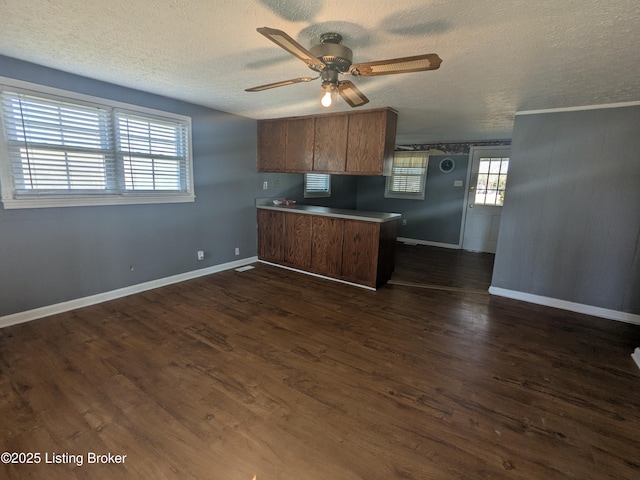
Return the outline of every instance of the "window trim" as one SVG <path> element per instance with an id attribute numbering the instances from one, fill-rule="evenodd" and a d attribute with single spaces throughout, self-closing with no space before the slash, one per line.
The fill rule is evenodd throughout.
<path id="1" fill-rule="evenodd" d="M 187 142 L 187 179 L 186 192 L 158 191 L 106 193 L 87 194 L 73 193 L 47 194 L 35 194 L 31 196 L 15 196 L 14 181 L 2 117 L 0 114 L 0 181 L 1 199 L 4 209 L 92 206 L 144 204 L 195 202 L 192 144 L 192 118 L 187 116 L 70 91 L 0 76 L 0 90 L 7 89 L 21 93 L 47 98 L 109 108 L 113 111 L 117 110 L 170 122 L 178 122 L 186 124 Z"/>
<path id="2" fill-rule="evenodd" d="M 324 198 L 331 197 L 331 174 L 319 173 L 304 173 L 304 198 Z M 328 190 L 324 191 L 307 191 L 307 175 L 326 175 L 328 182 Z"/>
<path id="3" fill-rule="evenodd" d="M 392 174 L 386 177 L 384 197 L 387 198 L 405 199 L 420 200 L 424 200 L 426 191 L 426 183 L 429 160 L 429 151 L 395 151 L 392 166 Z M 424 171 L 420 176 L 421 188 L 421 192 L 400 192 L 391 190 L 394 175 L 393 174 L 393 170 L 395 167 L 395 159 L 404 156 L 420 156 L 424 157 Z"/>

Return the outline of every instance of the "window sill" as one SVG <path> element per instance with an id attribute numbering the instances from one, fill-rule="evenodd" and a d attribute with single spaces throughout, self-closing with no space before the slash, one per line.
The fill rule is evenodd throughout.
<path id="1" fill-rule="evenodd" d="M 330 192 L 328 193 L 304 193 L 304 198 L 329 198 L 331 197 L 331 193 Z"/>
<path id="2" fill-rule="evenodd" d="M 393 193 L 385 192 L 384 197 L 385 198 L 401 199 L 410 200 L 424 200 L 425 196 L 424 197 L 424 193 L 420 194 L 413 194 Z"/>
<path id="3" fill-rule="evenodd" d="M 179 195 L 163 195 L 159 196 L 147 195 L 107 196 L 75 196 L 71 198 L 66 197 L 62 198 L 54 196 L 44 196 L 33 198 L 7 198 L 1 200 L 5 209 L 51 208 L 64 207 L 100 206 L 119 205 L 150 204 L 175 203 L 195 202 L 195 195 L 191 194 L 181 194 Z"/>

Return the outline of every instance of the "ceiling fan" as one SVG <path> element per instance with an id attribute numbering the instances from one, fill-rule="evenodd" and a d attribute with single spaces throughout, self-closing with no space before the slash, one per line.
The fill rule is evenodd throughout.
<path id="1" fill-rule="evenodd" d="M 273 88 L 321 79 L 324 93 L 321 102 L 324 107 L 330 107 L 339 95 L 352 107 L 358 107 L 369 102 L 368 98 L 349 80 L 339 80 L 339 74 L 349 74 L 356 77 L 375 76 L 433 70 L 438 69 L 442 61 L 437 54 L 428 54 L 355 64 L 352 63 L 353 55 L 352 50 L 341 44 L 342 36 L 337 33 L 325 33 L 321 35 L 319 44 L 312 47 L 308 50 L 283 31 L 266 27 L 257 28 L 257 31 L 276 44 L 304 62 L 313 70 L 320 74 L 316 77 L 302 77 L 268 84 L 246 89 L 247 92 L 258 92 Z"/>

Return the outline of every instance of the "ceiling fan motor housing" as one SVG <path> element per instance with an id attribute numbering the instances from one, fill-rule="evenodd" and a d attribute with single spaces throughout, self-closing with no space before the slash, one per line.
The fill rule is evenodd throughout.
<path id="1" fill-rule="evenodd" d="M 342 36 L 336 33 L 326 33 L 321 36 L 321 43 L 309 49 L 309 51 L 331 69 L 334 69 L 342 73 L 347 72 L 352 63 L 353 57 L 353 53 L 351 49 L 341 44 Z M 312 66 L 311 68 L 316 69 Z"/>

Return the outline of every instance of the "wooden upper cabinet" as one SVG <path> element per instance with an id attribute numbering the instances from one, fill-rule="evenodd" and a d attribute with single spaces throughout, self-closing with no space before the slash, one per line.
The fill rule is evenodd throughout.
<path id="1" fill-rule="evenodd" d="M 397 114 L 388 108 L 381 110 L 374 110 L 350 114 L 349 119 L 347 152 L 346 173 L 366 175 L 390 175 L 394 153 L 397 119 Z"/>
<path id="2" fill-rule="evenodd" d="M 303 173 L 312 171 L 313 167 L 314 153 L 314 129 L 315 119 L 312 117 L 304 117 L 303 118 L 287 119 L 286 124 L 285 167 L 286 172 L 292 172 Z"/>
<path id="3" fill-rule="evenodd" d="M 258 122 L 258 171 L 271 172 L 285 172 L 285 160 L 286 124 L 285 120 L 266 120 Z"/>
<path id="4" fill-rule="evenodd" d="M 314 158 L 313 171 L 317 172 L 326 173 L 345 172 L 346 168 L 347 138 L 349 117 L 345 114 L 343 115 L 334 115 L 320 116 L 316 118 L 315 127 Z"/>
<path id="5" fill-rule="evenodd" d="M 389 108 L 365 111 L 258 121 L 258 171 L 303 173 L 310 172 L 363 175 L 390 175 L 396 136 L 397 113 Z"/>

